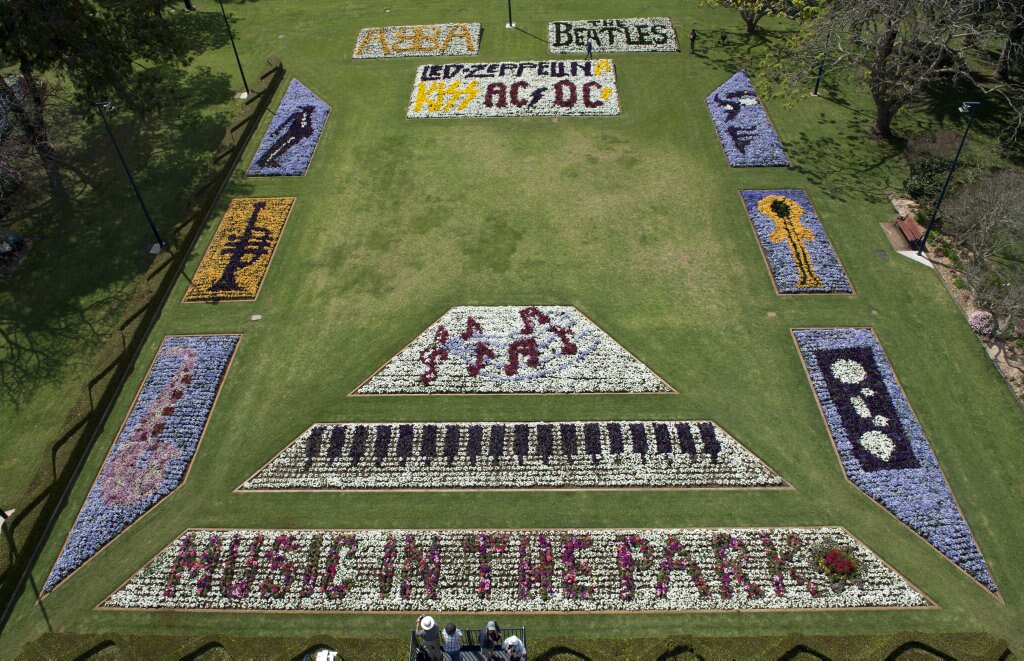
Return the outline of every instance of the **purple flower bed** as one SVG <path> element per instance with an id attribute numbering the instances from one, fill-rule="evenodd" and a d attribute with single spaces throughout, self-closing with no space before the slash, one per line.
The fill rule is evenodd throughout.
<path id="1" fill-rule="evenodd" d="M 750 78 L 742 69 L 705 99 L 730 165 L 734 167 L 790 166 L 781 142 L 757 96 Z"/>
<path id="2" fill-rule="evenodd" d="M 997 589 L 982 555 L 946 481 L 936 458 L 873 332 L 865 328 L 795 329 L 794 334 L 841 459 L 845 473 L 852 482 L 922 536 L 938 550 L 994 593 Z"/>
<path id="3" fill-rule="evenodd" d="M 300 176 L 305 174 L 330 111 L 330 107 L 295 78 L 290 84 L 267 131 L 262 140 L 252 162 L 247 171 L 247 176 Z"/>
<path id="4" fill-rule="evenodd" d="M 131 409 L 69 534 L 66 542 L 42 590 L 47 593 L 163 498 L 179 486 L 196 450 L 229 360 L 239 339 L 237 335 L 215 336 L 170 336 L 165 339 Z"/>
<path id="5" fill-rule="evenodd" d="M 779 292 L 784 293 L 852 293 L 852 286 L 805 192 L 801 190 L 743 190 L 741 195 Z M 777 209 L 785 208 L 783 216 L 773 211 L 773 205 Z"/>

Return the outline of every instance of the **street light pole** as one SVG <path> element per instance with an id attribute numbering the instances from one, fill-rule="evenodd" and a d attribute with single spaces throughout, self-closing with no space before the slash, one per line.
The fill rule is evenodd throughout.
<path id="1" fill-rule="evenodd" d="M 810 95 L 815 97 L 819 96 L 819 89 L 821 81 L 823 77 L 825 61 L 828 53 L 828 48 L 831 37 L 830 33 L 826 39 L 825 49 L 820 60 L 814 90 Z"/>
<path id="2" fill-rule="evenodd" d="M 131 186 L 144 213 L 148 223 L 157 241 L 157 245 L 161 248 L 166 248 L 167 244 L 163 240 L 159 233 L 137 186 L 132 173 L 115 138 L 105 112 L 114 108 L 110 102 L 97 102 L 96 105 L 112 143 L 129 180 Z"/>
<path id="3" fill-rule="evenodd" d="M 963 148 L 974 120 L 977 109 L 980 105 L 980 102 L 964 102 L 959 109 L 961 113 L 966 113 L 968 116 L 968 122 L 955 156 L 951 164 L 948 174 L 933 211 L 923 238 L 922 238 L 917 254 L 920 257 L 925 249 L 928 238 L 933 228 L 939 210 L 952 179 L 953 175 Z"/>
<path id="4" fill-rule="evenodd" d="M 234 41 L 232 32 L 223 2 L 223 0 L 219 0 L 220 7 L 221 7 L 226 29 L 228 34 L 240 73 L 245 90 L 245 98 L 248 98 L 250 92 L 237 49 Z"/>
<path id="5" fill-rule="evenodd" d="M 507 0 L 508 12 L 508 21 L 506 25 L 506 29 L 511 29 L 517 27 L 513 20 L 512 15 L 511 0 Z"/>

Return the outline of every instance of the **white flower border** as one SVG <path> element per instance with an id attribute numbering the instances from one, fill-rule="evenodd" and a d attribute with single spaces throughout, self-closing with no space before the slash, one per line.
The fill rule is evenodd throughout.
<path id="1" fill-rule="evenodd" d="M 375 530 L 353 531 L 251 530 L 193 530 L 187 531 L 99 605 L 99 609 L 171 609 L 334 612 L 477 611 L 560 612 L 571 611 L 725 611 L 934 607 L 927 597 L 843 528 L 793 528 L 480 531 L 476 530 Z M 247 587 L 234 596 L 223 596 L 220 587 L 220 563 L 208 577 L 212 587 L 205 596 L 196 594 L 196 581 L 204 572 L 181 571 L 172 595 L 164 594 L 183 540 L 191 536 L 200 552 L 214 535 L 220 536 L 222 552 L 234 535 L 241 535 L 234 579 L 243 578 L 251 547 L 258 534 L 264 537 Z M 790 565 L 806 579 L 820 578 L 811 566 L 811 547 L 834 540 L 853 550 L 861 563 L 861 581 L 837 593 L 822 581 L 815 596 L 789 576 Z M 545 535 L 552 545 L 552 594 L 546 600 L 535 585 L 521 598 L 520 541 L 527 540 L 527 560 L 539 561 L 539 535 Z M 632 600 L 622 599 L 623 582 L 616 559 L 623 535 L 637 535 L 650 541 L 654 566 L 635 570 Z M 689 552 L 710 590 L 702 596 L 685 568 L 673 568 L 663 597 L 656 596 L 660 563 L 667 555 L 669 535 L 679 540 L 679 552 Z M 721 566 L 713 540 L 721 532 L 742 541 L 749 551 L 742 571 L 762 588 L 760 597 L 751 598 L 736 577 L 737 565 Z M 427 554 L 435 536 L 438 541 L 440 568 L 432 579 L 437 595 L 428 598 L 424 580 L 411 564 L 413 574 L 404 573 L 407 535 Z M 795 533 L 803 540 L 791 564 L 774 575 L 769 552 L 759 534 L 767 534 L 777 552 L 785 552 L 788 536 Z M 478 540 L 480 535 L 509 534 L 506 551 L 491 553 L 485 562 L 480 553 L 463 547 L 467 534 Z M 298 594 L 312 539 L 319 534 L 324 542 L 315 571 L 310 576 L 320 575 L 308 597 Z M 328 540 L 343 534 L 355 535 L 354 551 L 342 546 L 329 581 L 325 583 Z M 280 596 L 264 596 L 259 586 L 268 580 L 281 585 L 287 563 L 292 563 L 294 580 Z M 292 535 L 297 548 L 280 557 L 275 570 L 268 570 L 276 536 Z M 575 576 L 577 586 L 588 586 L 592 593 L 586 598 L 566 594 L 566 579 Z M 589 536 L 593 544 L 567 553 L 566 535 Z M 480 597 L 482 561 L 489 565 L 490 594 Z M 381 595 L 381 572 L 388 566 L 394 568 L 390 586 Z M 348 584 L 346 590 L 332 599 L 327 597 L 324 586 Z M 383 563 L 388 538 L 395 540 L 390 563 Z M 728 557 L 743 563 L 742 556 L 730 550 Z M 724 593 L 725 585 L 732 585 L 732 594 Z"/>
<path id="2" fill-rule="evenodd" d="M 478 55 L 482 28 L 480 23 L 443 23 L 440 24 L 370 27 L 360 29 L 353 52 L 353 59 L 369 59 L 426 56 L 469 56 Z M 397 40 L 404 45 L 406 41 L 412 41 L 414 45 L 418 39 L 422 39 L 428 30 L 434 31 L 431 36 L 437 44 L 436 48 L 427 50 L 395 49 L 385 53 L 377 40 L 373 49 L 364 48 L 362 53 L 359 52 L 360 46 L 364 44 L 364 39 L 368 39 L 372 33 L 380 33 L 393 48 Z M 473 41 L 474 48 L 470 49 L 466 47 L 465 39 L 451 39 L 452 28 L 463 27 Z M 450 40 L 447 48 L 441 48 L 446 39 Z M 406 34 L 399 34 L 404 30 Z M 414 31 L 410 36 L 409 31 Z"/>
<path id="3" fill-rule="evenodd" d="M 676 31 L 670 17 L 636 17 L 632 18 L 575 20 L 569 21 L 553 21 L 548 23 L 548 43 L 550 52 L 561 54 L 575 54 L 586 53 L 586 44 L 589 39 L 593 45 L 593 52 L 676 52 L 680 50 Z M 566 45 L 556 45 L 562 32 L 558 27 L 570 24 L 573 34 L 573 43 Z M 656 26 L 664 31 L 660 34 L 649 33 L 645 31 Z M 586 31 L 580 44 L 576 33 L 580 30 Z M 662 43 L 654 43 L 661 35 L 666 40 Z M 649 43 L 631 43 L 635 41 L 643 41 L 649 38 Z"/>

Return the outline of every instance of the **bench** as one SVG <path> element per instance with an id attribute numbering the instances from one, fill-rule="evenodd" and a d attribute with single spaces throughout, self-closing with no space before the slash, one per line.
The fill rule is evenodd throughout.
<path id="1" fill-rule="evenodd" d="M 915 249 L 919 247 L 923 236 L 922 232 L 916 222 L 910 214 L 897 218 L 895 222 L 897 226 L 907 241 L 911 248 Z"/>

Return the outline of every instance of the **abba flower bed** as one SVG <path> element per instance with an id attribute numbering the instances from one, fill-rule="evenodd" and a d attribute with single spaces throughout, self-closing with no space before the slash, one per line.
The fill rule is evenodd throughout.
<path id="1" fill-rule="evenodd" d="M 459 56 L 474 55 L 478 53 L 481 30 L 481 23 L 446 23 L 441 24 L 363 28 L 359 34 L 353 54 L 354 59 L 407 57 L 412 56 Z"/>
<path id="2" fill-rule="evenodd" d="M 713 422 L 624 422 L 502 423 L 400 423 L 314 425 L 241 486 L 241 490 L 344 489 L 593 487 L 781 487 L 786 483 L 754 455 Z"/>
<path id="3" fill-rule="evenodd" d="M 255 300 L 296 198 L 247 198 L 232 200 L 184 296 L 184 302 L 209 302 L 225 300 Z"/>
<path id="4" fill-rule="evenodd" d="M 772 528 L 766 529 L 542 530 L 538 531 L 452 530 L 188 530 L 103 602 L 99 608 L 342 611 L 630 611 L 909 608 L 930 606 L 928 599 L 842 528 Z"/>
<path id="5" fill-rule="evenodd" d="M 741 70 L 730 78 L 705 99 L 721 143 L 731 166 L 740 167 L 788 166 L 789 163 L 780 140 L 746 73 Z"/>
<path id="6" fill-rule="evenodd" d="M 847 477 L 864 492 L 921 535 L 938 550 L 993 592 L 997 590 L 986 563 L 960 510 L 936 458 L 874 333 L 867 328 L 824 328 L 820 329 L 798 329 L 793 332 Z"/>
<path id="7" fill-rule="evenodd" d="M 169 336 L 164 339 L 131 409 L 90 491 L 43 588 L 47 593 L 157 503 L 180 485 L 196 451 L 226 369 L 240 336 L 236 335 L 213 336 Z"/>
<path id="8" fill-rule="evenodd" d="M 759 191 L 745 190 L 740 193 L 779 293 L 852 293 L 852 287 L 830 241 L 805 192 L 801 190 L 775 190 Z"/>
<path id="9" fill-rule="evenodd" d="M 453 307 L 356 390 L 354 394 L 509 393 L 581 393 L 588 392 L 633 393 L 673 392 L 662 380 L 572 306 L 501 306 Z"/>
<path id="10" fill-rule="evenodd" d="M 305 175 L 330 111 L 330 107 L 297 79 L 292 79 L 247 171 L 247 176 L 296 176 Z"/>
<path id="11" fill-rule="evenodd" d="M 591 42 L 593 52 L 675 52 L 679 50 L 677 35 L 669 17 L 648 17 L 643 18 L 604 19 L 548 22 L 548 42 L 550 52 L 563 54 L 570 53 L 586 53 L 587 44 Z"/>
<path id="12" fill-rule="evenodd" d="M 550 115 L 561 116 L 584 115 L 616 115 L 620 112 L 614 65 L 611 60 L 599 59 L 594 61 L 570 60 L 433 65 L 419 66 L 407 110 L 407 118 L 494 117 Z"/>

